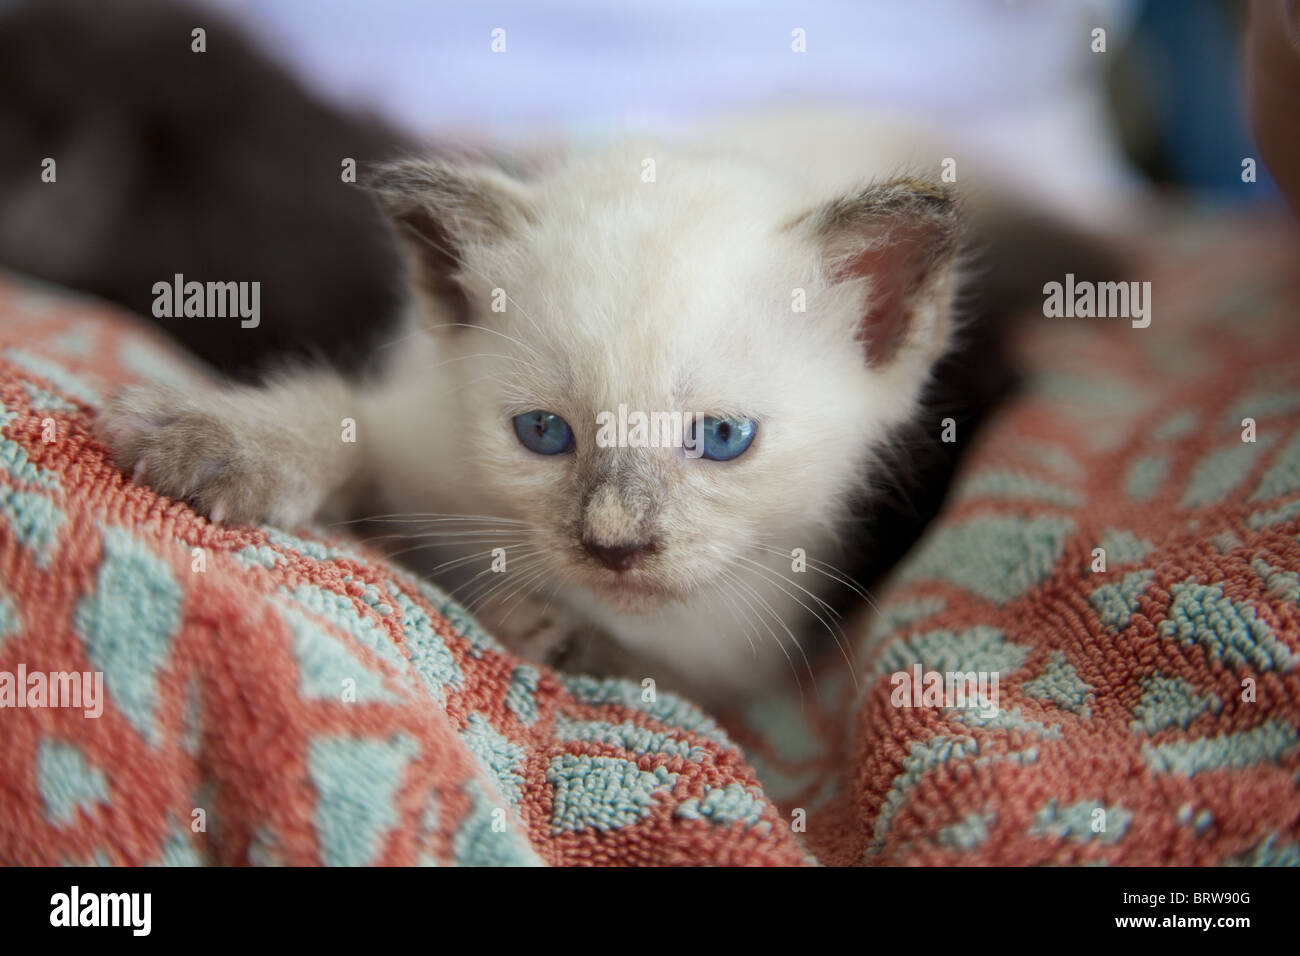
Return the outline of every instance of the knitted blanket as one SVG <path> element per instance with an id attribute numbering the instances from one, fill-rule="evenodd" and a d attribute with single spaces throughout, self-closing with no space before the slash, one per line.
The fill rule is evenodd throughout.
<path id="1" fill-rule="evenodd" d="M 118 384 L 152 378 L 182 385 L 199 373 L 132 316 L 15 278 L 0 282 L 0 864 L 609 864 L 1300 863 L 1300 675 L 1300 336 L 1296 335 L 1297 249 L 1280 229 L 1258 222 L 1229 227 L 1182 224 L 1138 274 L 1152 284 L 1150 328 L 1119 319 L 1034 317 L 1021 345 L 1030 383 L 978 438 L 942 516 L 856 622 L 853 668 L 837 654 L 820 663 L 816 691 L 771 693 L 741 714 L 707 715 L 682 699 L 629 682 L 553 672 L 513 657 L 441 592 L 344 537 L 306 529 L 218 526 L 124 478 L 88 430 L 94 411 Z"/>

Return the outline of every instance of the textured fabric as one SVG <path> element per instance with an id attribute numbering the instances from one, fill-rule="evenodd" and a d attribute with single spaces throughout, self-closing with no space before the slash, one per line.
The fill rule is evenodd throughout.
<path id="1" fill-rule="evenodd" d="M 1153 283 L 1154 322 L 1142 330 L 1121 319 L 1035 319 L 1023 344 L 1029 387 L 980 436 L 942 517 L 877 596 L 880 612 L 849 623 L 855 666 L 828 654 L 802 692 L 773 693 L 719 722 L 665 692 L 648 701 L 637 683 L 557 674 L 511 657 L 441 593 L 344 538 L 307 530 L 216 526 L 121 476 L 87 428 L 93 411 L 118 383 L 152 378 L 182 383 L 197 374 L 128 316 L 14 279 L 0 285 L 0 704 L 0 863 L 521 863 L 1300 863 L 1300 677 L 1300 337 L 1296 336 L 1297 250 L 1280 230 L 1250 223 L 1226 233 L 1185 226 L 1139 275 Z M 1000 706 L 896 706 L 895 675 L 921 671 L 997 673 Z M 107 699 L 98 718 L 71 707 L 17 707 L 4 699 L 21 673 L 102 672 Z M 1254 419 L 1255 442 L 1242 441 L 1243 418 Z"/>

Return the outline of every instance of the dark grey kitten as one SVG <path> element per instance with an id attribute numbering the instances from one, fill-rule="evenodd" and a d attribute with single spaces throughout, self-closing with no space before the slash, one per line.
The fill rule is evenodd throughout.
<path id="1" fill-rule="evenodd" d="M 407 150 L 401 136 L 378 121 L 321 102 L 218 13 L 162 0 L 27 0 L 0 7 L 0 266 L 106 297 L 149 317 L 156 283 L 182 273 L 187 280 L 261 282 L 261 320 L 256 329 L 221 320 L 181 318 L 160 321 L 179 341 L 224 372 L 250 379 L 268 360 L 294 354 L 322 358 L 351 369 L 365 360 L 378 336 L 395 324 L 404 294 L 400 262 L 391 233 L 369 198 L 341 177 L 344 157 L 368 162 Z M 206 30 L 206 52 L 192 52 L 191 30 Z M 56 182 L 42 182 L 42 162 L 54 158 Z"/>

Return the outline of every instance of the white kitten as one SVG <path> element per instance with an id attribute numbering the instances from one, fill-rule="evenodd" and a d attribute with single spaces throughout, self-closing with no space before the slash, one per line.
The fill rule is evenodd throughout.
<path id="1" fill-rule="evenodd" d="M 833 556 L 850 504 L 876 476 L 877 456 L 894 429 L 914 416 L 932 365 L 949 344 L 957 236 L 956 202 L 946 188 L 914 176 L 877 181 L 839 147 L 819 171 L 733 149 L 626 143 L 565 161 L 534 181 L 518 181 L 493 168 L 409 160 L 378 168 L 370 185 L 410 247 L 417 291 L 411 334 L 394 346 L 402 356 L 379 381 L 357 387 L 326 371 L 285 375 L 265 386 L 187 395 L 153 388 L 128 389 L 103 413 L 102 429 L 118 460 L 163 493 L 187 497 L 217 520 L 302 522 L 332 503 L 360 515 L 397 512 L 472 516 L 468 521 L 433 519 L 445 556 L 486 595 L 485 622 L 506 640 L 539 657 L 569 652 L 568 664 L 651 678 L 714 705 L 736 700 L 805 663 L 801 645 L 827 629 L 826 574 L 792 573 L 792 550 L 803 549 L 814 564 Z M 597 420 L 620 407 L 709 416 L 696 439 L 706 442 L 704 458 L 683 447 L 600 447 Z M 562 614 L 539 634 L 535 626 L 547 604 Z M 356 419 L 356 444 L 339 440 L 344 418 Z M 496 546 L 505 548 L 506 571 L 490 571 Z"/>

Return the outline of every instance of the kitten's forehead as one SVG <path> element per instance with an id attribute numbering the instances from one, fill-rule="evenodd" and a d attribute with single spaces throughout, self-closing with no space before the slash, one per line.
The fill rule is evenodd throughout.
<path id="1" fill-rule="evenodd" d="M 740 386 L 756 355 L 762 322 L 755 320 L 753 290 L 714 273 L 701 277 L 690 264 L 669 261 L 626 284 L 584 282 L 570 273 L 558 288 L 541 279 L 541 309 L 512 317 L 511 332 L 546 358 L 530 371 L 538 384 L 598 408 L 613 408 L 621 402 L 644 410 L 671 409 L 721 382 Z"/>
<path id="2" fill-rule="evenodd" d="M 531 342 L 542 336 L 542 345 L 567 367 L 564 380 L 574 386 L 616 382 L 619 393 L 640 392 L 660 398 L 671 392 L 689 392 L 694 379 L 713 362 L 743 358 L 765 314 L 789 313 L 791 289 L 798 279 L 787 237 L 781 233 L 781 207 L 763 198 L 771 184 L 747 170 L 660 158 L 655 182 L 641 181 L 639 151 L 620 150 L 570 170 L 544 187 L 539 215 L 514 259 L 511 297 L 522 306 L 511 318 L 512 331 Z"/>
<path id="3" fill-rule="evenodd" d="M 573 165 L 535 187 L 535 214 L 505 256 L 483 263 L 483 302 L 497 285 L 509 296 L 505 313 L 484 313 L 482 324 L 518 340 L 517 353 L 527 364 L 517 363 L 501 396 L 510 406 L 546 407 L 580 423 L 625 404 L 634 411 L 759 415 L 799 368 L 808 368 L 811 324 L 791 308 L 793 290 L 808 285 L 813 257 L 785 227 L 791 220 L 789 209 L 806 205 L 785 182 L 746 166 L 656 153 L 655 181 L 642 180 L 643 151 L 628 146 Z"/>

